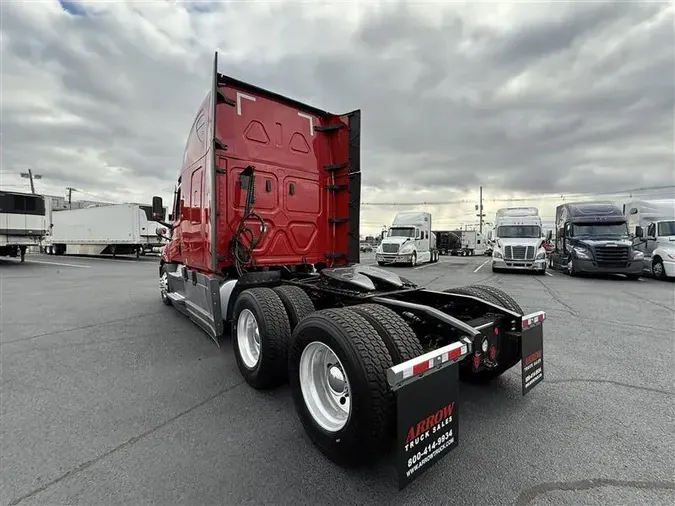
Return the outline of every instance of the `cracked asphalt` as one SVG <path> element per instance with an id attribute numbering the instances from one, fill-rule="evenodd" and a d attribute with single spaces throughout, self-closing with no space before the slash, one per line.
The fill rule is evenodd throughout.
<path id="1" fill-rule="evenodd" d="M 576 279 L 557 272 L 541 277 L 524 274 L 492 274 L 484 257 L 442 257 L 438 264 L 390 269 L 426 286 L 439 289 L 477 283 L 489 284 L 508 291 L 526 311 L 545 310 L 545 380 L 526 397 L 521 397 L 518 365 L 489 387 L 462 386 L 460 398 L 460 446 L 401 493 L 397 491 L 393 469 L 386 462 L 369 469 L 348 472 L 329 463 L 313 448 L 297 420 L 287 387 L 261 394 L 243 384 L 234 362 L 229 339 L 219 348 L 185 317 L 161 303 L 158 292 L 156 259 L 135 260 L 33 256 L 24 265 L 0 258 L 0 342 L 1 362 L 0 405 L 0 505 L 225 504 L 457 504 L 529 506 L 675 504 L 673 372 L 674 368 L 675 284 L 649 279 Z"/>

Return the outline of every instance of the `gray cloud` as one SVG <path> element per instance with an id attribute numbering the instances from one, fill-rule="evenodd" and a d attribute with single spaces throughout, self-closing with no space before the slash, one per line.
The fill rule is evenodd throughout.
<path id="1" fill-rule="evenodd" d="M 539 16 L 523 4 L 498 24 L 466 9 L 428 4 L 424 10 L 439 10 L 433 18 L 404 3 L 377 5 L 352 26 L 347 15 L 317 20 L 307 16 L 329 17 L 324 10 L 294 3 L 268 6 L 205 2 L 189 11 L 171 4 L 91 7 L 87 16 L 73 16 L 59 9 L 56 2 L 46 9 L 19 3 L 3 4 L 2 173 L 7 174 L 32 166 L 45 173 L 54 186 L 78 185 L 96 192 L 118 194 L 137 189 L 147 195 L 173 185 L 182 156 L 186 134 L 198 105 L 208 89 L 212 50 L 220 46 L 223 72 L 339 113 L 359 107 L 363 112 L 363 183 L 370 195 L 433 189 L 437 200 L 484 185 L 502 193 L 590 192 L 675 183 L 674 154 L 675 47 L 672 6 L 660 2 L 549 3 Z M 256 19 L 255 25 L 236 31 L 237 20 Z"/>

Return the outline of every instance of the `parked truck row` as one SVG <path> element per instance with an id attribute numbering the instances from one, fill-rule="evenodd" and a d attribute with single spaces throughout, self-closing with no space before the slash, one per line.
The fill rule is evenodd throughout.
<path id="1" fill-rule="evenodd" d="M 237 367 L 250 388 L 270 389 L 288 381 L 298 419 L 319 451 L 340 465 L 359 465 L 394 449 L 400 488 L 405 486 L 459 445 L 458 379 L 485 383 L 520 363 L 523 396 L 543 380 L 543 328 L 545 312 L 525 313 L 513 298 L 493 287 L 480 285 L 438 291 L 426 289 L 384 269 L 359 264 L 361 111 L 335 115 L 218 73 L 216 53 L 211 90 L 200 105 L 188 137 L 169 221 L 164 222 L 170 241 L 163 251 L 158 271 L 161 301 L 186 315 L 218 343 L 229 333 Z M 376 254 L 383 263 L 399 259 L 412 264 L 439 260 L 429 215 L 425 213 L 398 214 Z M 161 214 L 162 198 L 153 198 L 153 211 Z M 258 136 L 249 135 L 254 125 Z"/>
<path id="2" fill-rule="evenodd" d="M 630 279 L 637 279 L 647 273 L 658 279 L 675 278 L 675 199 L 631 201 L 623 205 L 623 209 L 611 202 L 573 202 L 556 206 L 555 230 L 549 230 L 544 238 L 542 231 L 542 223 L 537 207 L 518 207 L 501 209 L 496 213 L 495 226 L 491 233 L 493 271 L 508 270 L 531 270 L 544 274 L 547 267 L 565 272 L 571 276 L 583 274 L 621 274 Z"/>
<path id="3" fill-rule="evenodd" d="M 41 248 L 45 253 L 57 255 L 73 254 L 78 255 L 141 255 L 151 252 L 159 253 L 166 242 L 156 234 L 156 223 L 151 205 L 127 204 L 120 204 L 68 210 L 52 210 L 50 198 L 30 193 L 1 191 L 0 196 L 0 256 L 19 257 L 24 261 L 26 252 L 29 247 Z M 159 218 L 164 219 L 166 211 Z"/>

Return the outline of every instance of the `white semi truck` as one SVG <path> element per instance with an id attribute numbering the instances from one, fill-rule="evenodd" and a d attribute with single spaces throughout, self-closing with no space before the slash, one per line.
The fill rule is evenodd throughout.
<path id="1" fill-rule="evenodd" d="M 62 255 L 68 254 L 79 255 L 134 255 L 139 256 L 149 252 L 159 252 L 166 241 L 156 233 L 158 223 L 153 220 L 151 207 L 137 204 L 115 204 L 109 205 L 69 210 L 51 211 L 51 207 L 47 206 L 46 218 L 50 230 L 42 242 L 43 249 L 47 254 Z"/>
<path id="2" fill-rule="evenodd" d="M 379 265 L 404 263 L 414 267 L 417 263 L 437 262 L 439 258 L 439 253 L 436 247 L 435 236 L 432 232 L 432 220 L 431 213 L 425 212 L 400 212 L 395 215 L 392 225 L 376 250 L 376 260 Z"/>
<path id="3" fill-rule="evenodd" d="M 0 256 L 20 257 L 21 262 L 25 262 L 25 254 L 28 247 L 38 246 L 42 237 L 46 234 L 45 219 L 45 201 L 44 196 L 28 193 L 0 191 Z"/>
<path id="4" fill-rule="evenodd" d="M 494 273 L 504 270 L 511 270 L 534 271 L 541 274 L 545 274 L 546 268 L 546 251 L 543 247 L 544 238 L 542 234 L 542 222 L 537 208 L 533 207 L 500 208 L 496 214 L 493 236 L 492 269 Z"/>
<path id="5" fill-rule="evenodd" d="M 627 202 L 623 207 L 623 212 L 627 219 L 628 228 L 635 237 L 634 248 L 643 253 L 644 257 L 643 271 L 649 273 L 657 279 L 675 278 L 675 199 L 662 200 L 644 200 Z"/>

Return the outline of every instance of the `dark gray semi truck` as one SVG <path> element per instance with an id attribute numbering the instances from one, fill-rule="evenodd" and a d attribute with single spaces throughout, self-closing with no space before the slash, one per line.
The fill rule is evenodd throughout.
<path id="1" fill-rule="evenodd" d="M 633 247 L 633 243 L 630 237 L 626 218 L 619 207 L 610 202 L 580 202 L 562 204 L 556 208 L 556 237 L 553 250 L 549 258 L 549 268 L 563 270 L 572 276 L 580 274 L 623 274 L 633 280 L 641 277 L 644 254 Z M 552 230 L 547 233 L 547 239 L 551 240 Z"/>

